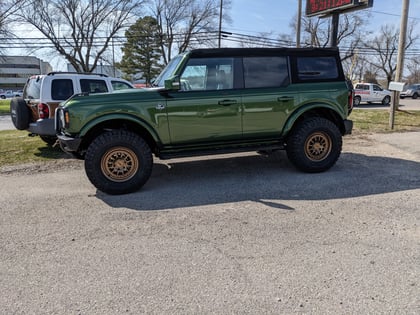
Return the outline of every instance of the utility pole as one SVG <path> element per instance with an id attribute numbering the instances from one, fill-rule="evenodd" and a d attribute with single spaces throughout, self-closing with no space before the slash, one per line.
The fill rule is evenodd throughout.
<path id="1" fill-rule="evenodd" d="M 332 18 L 331 25 L 332 23 L 331 32 L 331 47 L 337 47 L 338 45 L 338 36 L 339 18 L 339 13 L 335 12 L 332 14 Z"/>
<path id="2" fill-rule="evenodd" d="M 302 10 L 302 0 L 298 0 L 298 13 L 297 18 L 296 35 L 296 47 L 298 47 L 299 48 L 301 44 L 300 45 L 301 28 Z"/>
<path id="3" fill-rule="evenodd" d="M 402 0 L 402 9 L 400 29 L 399 42 L 398 50 L 397 65 L 395 77 L 395 82 L 400 82 L 402 78 L 404 63 L 405 48 L 406 44 L 407 28 L 409 8 L 409 0 Z M 400 92 L 394 90 L 394 98 L 391 107 L 389 123 L 390 128 L 394 130 L 395 114 L 396 110 L 399 105 L 399 96 Z"/>
<path id="4" fill-rule="evenodd" d="M 221 46 L 221 41 L 222 33 L 221 35 L 222 28 L 222 24 L 223 8 L 223 0 L 220 0 L 220 5 L 219 20 L 219 24 L 218 41 L 218 48 L 222 47 Z"/>

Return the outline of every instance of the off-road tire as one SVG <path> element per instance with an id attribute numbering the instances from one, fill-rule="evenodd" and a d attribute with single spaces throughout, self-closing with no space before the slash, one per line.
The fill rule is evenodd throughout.
<path id="1" fill-rule="evenodd" d="M 419 95 L 416 93 L 414 93 L 412 97 L 412 99 L 417 99 Z"/>
<path id="2" fill-rule="evenodd" d="M 51 136 L 47 136 L 41 135 L 40 137 L 44 142 L 50 146 L 53 146 L 57 141 L 57 137 Z"/>
<path id="3" fill-rule="evenodd" d="M 29 126 L 31 114 L 29 109 L 25 101 L 22 97 L 17 97 L 11 99 L 10 105 L 11 119 L 16 129 L 21 130 L 26 130 Z"/>
<path id="4" fill-rule="evenodd" d="M 297 168 L 302 171 L 310 173 L 314 173 L 326 171 L 334 165 L 340 156 L 342 148 L 342 136 L 337 126 L 329 120 L 321 117 L 312 117 L 304 120 L 298 123 L 292 130 L 287 139 L 286 146 L 287 155 L 291 163 Z"/>
<path id="5" fill-rule="evenodd" d="M 86 152 L 85 159 L 85 170 L 88 177 L 92 184 L 100 191 L 113 195 L 129 193 L 139 190 L 147 181 L 151 175 L 153 164 L 152 154 L 149 146 L 138 134 L 124 130 L 114 130 L 100 135 L 90 144 Z"/>

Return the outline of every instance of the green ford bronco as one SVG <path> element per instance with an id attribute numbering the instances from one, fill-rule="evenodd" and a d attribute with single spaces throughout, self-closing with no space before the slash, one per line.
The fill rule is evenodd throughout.
<path id="1" fill-rule="evenodd" d="M 289 160 L 299 169 L 305 172 L 322 172 L 332 167 L 338 159 L 342 149 L 342 136 L 351 133 L 352 121 L 347 119 L 352 109 L 353 89 L 344 75 L 337 48 L 222 48 L 193 50 L 174 57 L 155 81 L 153 87 L 146 89 L 120 91 L 109 94 L 77 95 L 63 103 L 55 112 L 56 130 L 62 149 L 85 161 L 86 174 L 96 188 L 109 194 L 121 194 L 136 191 L 145 184 L 152 172 L 153 156 L 163 159 L 178 157 L 247 151 L 269 151 L 285 149 Z"/>

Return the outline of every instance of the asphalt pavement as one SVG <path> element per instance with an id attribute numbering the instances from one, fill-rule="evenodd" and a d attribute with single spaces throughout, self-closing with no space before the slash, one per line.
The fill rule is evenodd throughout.
<path id="1" fill-rule="evenodd" d="M 0 167 L 0 182 L 3 190 L 0 196 L 0 314 L 295 314 L 420 314 L 420 175 L 419 132 L 399 134 L 352 135 L 344 138 L 343 152 L 335 167 L 325 173 L 307 174 L 296 171 L 287 160 L 284 152 L 263 156 L 253 153 L 157 161 L 150 180 L 139 192 L 121 196 L 109 196 L 97 191 L 86 178 L 82 161 L 70 160 L 5 167 Z"/>
<path id="2" fill-rule="evenodd" d="M 344 136 L 342 156 L 331 170 L 318 174 L 306 174 L 296 171 L 288 161 L 284 151 L 267 156 L 251 153 L 156 161 L 151 178 L 140 192 L 121 196 L 110 196 L 97 191 L 90 183 L 85 174 L 82 160 L 66 159 L 53 162 L 0 167 L 0 290 L 0 314 L 289 314 L 420 314 L 420 132 L 356 135 Z"/>
<path id="3" fill-rule="evenodd" d="M 15 128 L 11 120 L 11 119 L 10 115 L 0 115 L 0 130 L 10 130 L 15 129 Z"/>

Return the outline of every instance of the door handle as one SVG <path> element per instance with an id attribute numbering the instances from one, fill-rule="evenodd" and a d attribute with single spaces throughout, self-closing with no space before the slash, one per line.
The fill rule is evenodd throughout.
<path id="1" fill-rule="evenodd" d="M 218 104 L 223 106 L 227 106 L 236 104 L 238 102 L 235 100 L 220 100 L 222 101 L 218 101 Z"/>
<path id="2" fill-rule="evenodd" d="M 294 99 L 293 97 L 285 96 L 280 96 L 282 97 L 278 97 L 277 100 L 280 102 L 285 102 L 290 101 Z"/>

